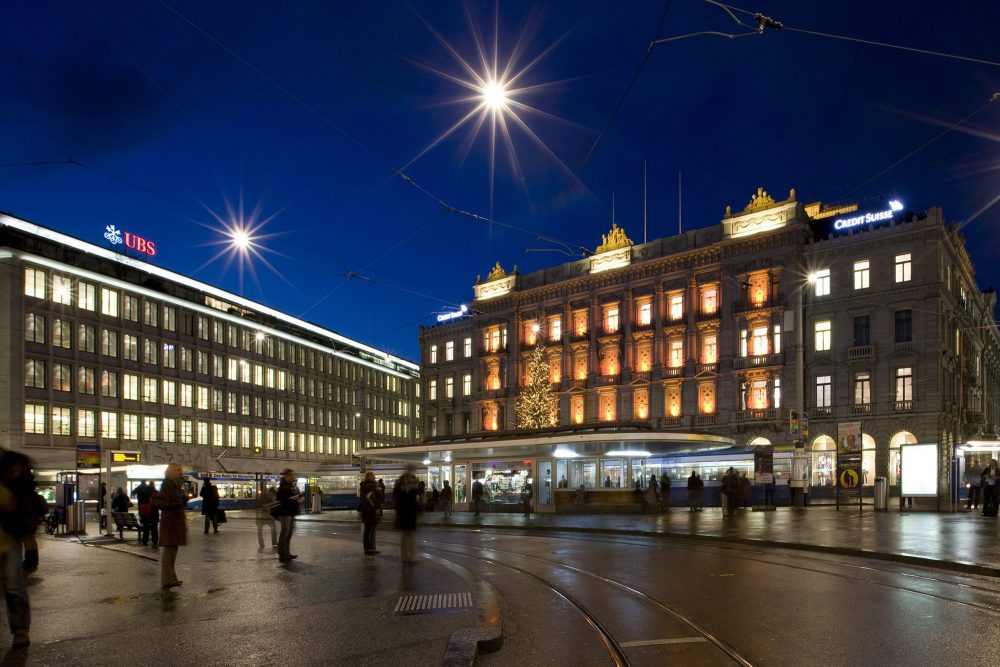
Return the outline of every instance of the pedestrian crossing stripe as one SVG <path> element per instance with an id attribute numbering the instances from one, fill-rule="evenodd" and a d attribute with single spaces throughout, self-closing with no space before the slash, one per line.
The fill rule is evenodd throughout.
<path id="1" fill-rule="evenodd" d="M 472 607 L 472 595 L 468 592 L 462 593 L 438 594 L 404 596 L 399 599 L 393 612 L 411 612 L 441 609 L 455 609 Z"/>

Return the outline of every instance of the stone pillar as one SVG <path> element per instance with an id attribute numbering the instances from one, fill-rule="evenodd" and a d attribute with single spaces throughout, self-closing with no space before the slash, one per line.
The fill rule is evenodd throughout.
<path id="1" fill-rule="evenodd" d="M 652 315 L 654 323 L 654 336 L 652 346 L 652 350 L 651 369 L 657 369 L 662 365 L 663 349 L 665 342 L 663 339 L 663 323 L 665 312 L 665 292 L 662 282 L 656 286 L 653 297 L 652 306 Z"/>
<path id="2" fill-rule="evenodd" d="M 623 345 L 619 344 L 622 356 L 621 365 L 622 381 L 627 383 L 631 378 L 631 371 L 634 365 L 633 355 L 635 346 L 632 336 L 633 311 L 635 306 L 634 291 L 630 288 L 626 290 L 622 315 L 620 331 L 623 338 Z"/>

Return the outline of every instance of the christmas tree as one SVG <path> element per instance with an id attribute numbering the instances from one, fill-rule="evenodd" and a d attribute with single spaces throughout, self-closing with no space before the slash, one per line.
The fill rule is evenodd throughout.
<path id="1" fill-rule="evenodd" d="M 551 387 L 550 374 L 550 369 L 544 345 L 538 345 L 533 352 L 528 363 L 527 375 L 528 379 L 526 385 L 522 387 L 520 396 L 515 401 L 517 429 L 533 429 L 550 427 L 557 423 L 557 401 L 556 396 Z"/>

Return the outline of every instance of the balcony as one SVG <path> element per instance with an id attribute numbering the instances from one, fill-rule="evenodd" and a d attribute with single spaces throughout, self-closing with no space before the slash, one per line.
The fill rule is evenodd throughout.
<path id="1" fill-rule="evenodd" d="M 713 363 L 701 363 L 697 364 L 697 373 L 700 374 L 710 373 L 713 374 L 717 374 L 718 370 L 718 363 L 717 362 Z"/>
<path id="2" fill-rule="evenodd" d="M 859 346 L 848 347 L 848 360 L 873 358 L 874 354 L 874 345 L 863 345 Z"/>
<path id="3" fill-rule="evenodd" d="M 633 381 L 637 380 L 649 382 L 651 374 L 650 371 L 632 371 L 632 377 Z"/>
<path id="4" fill-rule="evenodd" d="M 504 389 L 495 389 L 493 390 L 482 390 L 477 393 L 477 400 L 495 400 L 506 397 Z"/>
<path id="5" fill-rule="evenodd" d="M 507 352 L 506 346 L 501 345 L 499 346 L 485 346 L 482 350 L 482 355 L 484 356 L 502 354 Z"/>
<path id="6" fill-rule="evenodd" d="M 720 313 L 719 308 L 711 311 L 698 310 L 696 313 L 696 319 L 699 321 L 711 320 L 720 318 Z"/>
<path id="7" fill-rule="evenodd" d="M 668 416 L 662 418 L 661 425 L 664 428 L 678 428 L 682 427 L 682 417 L 672 417 Z"/>
<path id="8" fill-rule="evenodd" d="M 831 417 L 833 413 L 833 410 L 831 406 L 825 406 L 821 407 L 812 407 L 809 412 L 809 416 L 812 418 L 818 418 Z"/>
<path id="9" fill-rule="evenodd" d="M 700 414 L 695 416 L 695 426 L 709 426 L 716 425 L 718 420 L 716 414 Z"/>
<path id="10" fill-rule="evenodd" d="M 653 329 L 654 325 L 652 320 L 643 324 L 639 319 L 632 323 L 632 331 L 642 331 L 649 330 Z"/>
<path id="11" fill-rule="evenodd" d="M 894 342 L 894 352 L 913 352 L 913 345 L 912 341 L 906 341 L 904 342 Z"/>
<path id="12" fill-rule="evenodd" d="M 901 413 L 916 412 L 916 402 L 912 400 L 907 400 L 905 401 L 894 401 L 892 404 L 892 411 L 895 413 Z"/>
<path id="13" fill-rule="evenodd" d="M 869 403 L 865 403 L 861 404 L 855 404 L 851 405 L 851 415 L 855 416 L 862 415 L 871 415 L 873 412 L 873 404 Z"/>
<path id="14" fill-rule="evenodd" d="M 773 308 L 783 306 L 781 299 L 773 295 L 761 302 L 755 303 L 749 299 L 742 299 L 733 303 L 733 309 L 734 313 L 741 313 L 755 310 Z"/>
<path id="15" fill-rule="evenodd" d="M 588 341 L 590 336 L 588 331 L 572 331 L 569 335 L 571 342 Z"/>
<path id="16" fill-rule="evenodd" d="M 667 378 L 671 378 L 682 377 L 684 374 L 684 366 L 678 366 L 676 367 L 667 367 L 663 368 L 663 377 Z"/>
<path id="17" fill-rule="evenodd" d="M 602 375 L 596 377 L 595 382 L 595 386 L 608 386 L 618 384 L 620 376 L 618 375 Z"/>
<path id="18" fill-rule="evenodd" d="M 779 410 L 776 408 L 770 408 L 766 409 L 753 409 L 734 412 L 734 421 L 738 423 L 744 422 L 761 421 L 776 421 L 779 417 Z"/>
<path id="19" fill-rule="evenodd" d="M 764 366 L 779 366 L 784 364 L 784 358 L 783 353 L 771 353 L 773 354 L 753 355 L 742 357 L 738 357 L 734 358 L 734 369 L 739 369 Z"/>

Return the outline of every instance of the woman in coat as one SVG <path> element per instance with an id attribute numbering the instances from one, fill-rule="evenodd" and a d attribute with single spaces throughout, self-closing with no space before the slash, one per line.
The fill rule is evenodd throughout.
<path id="1" fill-rule="evenodd" d="M 181 585 L 182 581 L 178 579 L 175 570 L 178 547 L 186 545 L 186 529 L 185 510 L 187 503 L 187 496 L 181 484 L 182 469 L 180 463 L 169 463 L 166 469 L 165 477 L 158 492 L 152 495 L 152 505 L 160 511 L 160 527 L 159 542 L 161 549 L 161 586 L 166 589 Z"/>
<path id="2" fill-rule="evenodd" d="M 358 507 L 364 527 L 363 537 L 364 553 L 368 555 L 375 555 L 379 553 L 376 547 L 376 530 L 378 522 L 378 509 L 381 504 L 381 494 L 373 473 L 368 472 L 361 483 L 358 494 L 359 498 Z"/>

